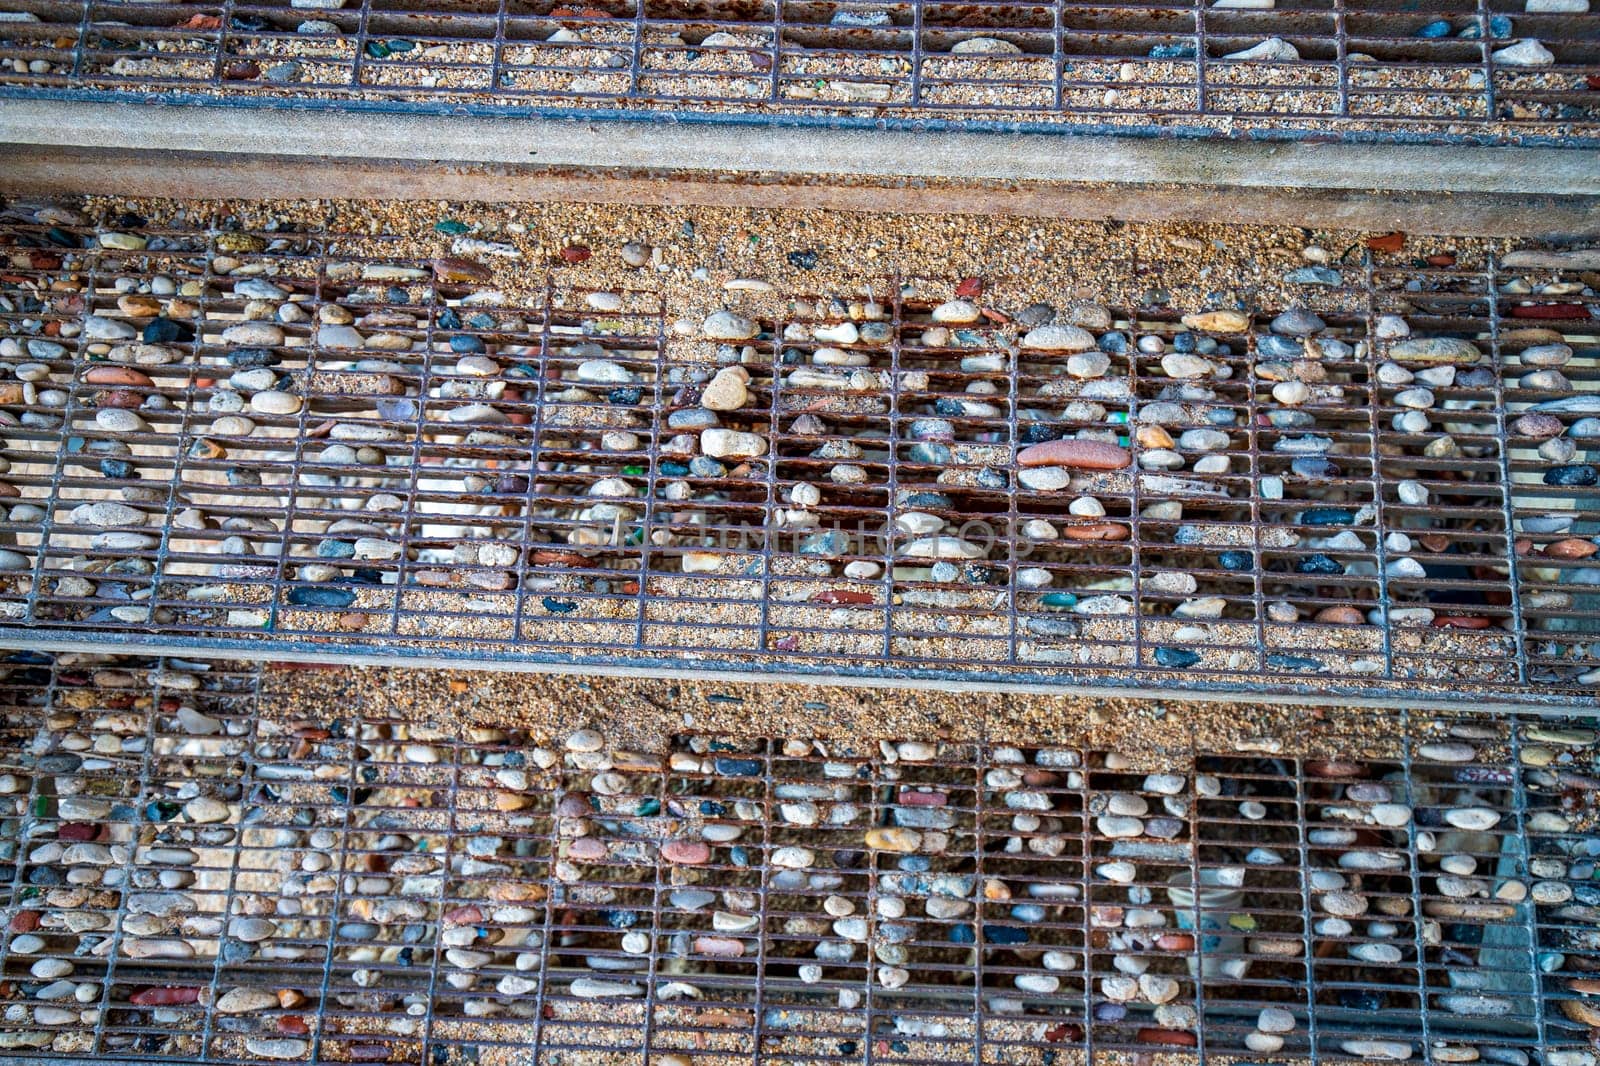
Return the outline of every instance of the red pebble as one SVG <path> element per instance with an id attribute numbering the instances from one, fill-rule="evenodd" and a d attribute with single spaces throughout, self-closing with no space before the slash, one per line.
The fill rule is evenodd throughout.
<path id="1" fill-rule="evenodd" d="M 448 910 L 443 916 L 446 923 L 454 925 L 470 925 L 480 922 L 483 917 L 481 909 L 474 905 L 468 905 Z"/>
<path id="2" fill-rule="evenodd" d="M 13 916 L 8 924 L 9 932 L 20 934 L 34 932 L 40 925 L 40 911 L 28 909 L 19 911 Z"/>
<path id="3" fill-rule="evenodd" d="M 309 1027 L 302 1017 L 295 1015 L 282 1015 L 277 1020 L 277 1028 L 279 1032 L 292 1035 L 305 1035 L 309 1033 Z"/>
<path id="4" fill-rule="evenodd" d="M 1398 252 L 1405 245 L 1406 235 L 1402 232 L 1397 231 L 1367 239 L 1365 243 L 1370 250 L 1384 252 Z"/>
<path id="5" fill-rule="evenodd" d="M 948 796 L 942 792 L 927 792 L 910 789 L 901 789 L 898 795 L 898 803 L 903 806 L 918 806 L 941 807 L 948 804 Z"/>
<path id="6" fill-rule="evenodd" d="M 985 290 L 985 282 L 983 278 L 976 276 L 969 276 L 961 280 L 956 287 L 955 293 L 958 297 L 970 299 L 980 296 Z"/>
<path id="7" fill-rule="evenodd" d="M 1493 623 L 1489 618 L 1478 616 L 1454 615 L 1435 616 L 1432 624 L 1436 628 L 1457 628 L 1473 630 L 1480 630 L 1489 628 Z"/>
<path id="8" fill-rule="evenodd" d="M 62 823 L 57 832 L 57 840 L 67 842 L 87 842 L 96 840 L 101 834 L 101 826 L 91 823 Z"/>
<path id="9" fill-rule="evenodd" d="M 818 593 L 811 597 L 811 602 L 822 604 L 861 605 L 871 605 L 874 601 L 871 594 L 857 590 L 835 589 L 830 589 Z"/>
<path id="10" fill-rule="evenodd" d="M 1562 304 L 1538 304 L 1518 305 L 1511 308 L 1511 317 L 1533 319 L 1582 319 L 1587 317 L 1587 310 L 1583 305 L 1564 303 Z"/>
<path id="11" fill-rule="evenodd" d="M 588 246 L 577 244 L 564 247 L 558 255 L 564 262 L 576 265 L 587 261 L 591 256 L 591 251 Z"/>
<path id="12" fill-rule="evenodd" d="M 1136 1033 L 1135 1040 L 1140 1043 L 1187 1047 L 1196 1047 L 1198 1042 L 1195 1033 L 1177 1030 L 1147 1027 L 1139 1029 Z"/>
<path id="13" fill-rule="evenodd" d="M 680 865 L 701 865 L 710 861 L 711 853 L 709 846 L 699 841 L 673 840 L 661 845 L 660 856 L 669 863 Z"/>

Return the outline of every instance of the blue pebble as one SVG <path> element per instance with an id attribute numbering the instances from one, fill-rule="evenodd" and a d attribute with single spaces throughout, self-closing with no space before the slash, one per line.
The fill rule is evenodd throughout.
<path id="1" fill-rule="evenodd" d="M 1121 1022 L 1127 1015 L 1127 1009 L 1123 1004 L 1108 1002 L 1096 1003 L 1094 1010 L 1094 1016 L 1097 1021 L 1109 1023 Z"/>
<path id="2" fill-rule="evenodd" d="M 1268 412 L 1269 423 L 1276 428 L 1309 428 L 1315 425 L 1316 421 L 1315 416 L 1306 411 L 1290 409 L 1279 409 Z"/>
<path id="3" fill-rule="evenodd" d="M 985 940 L 992 945 L 1011 946 L 1026 944 L 1030 941 L 1030 935 L 1026 929 L 1007 926 L 989 926 L 984 929 Z"/>
<path id="4" fill-rule="evenodd" d="M 1355 514 L 1353 510 L 1341 508 L 1313 508 L 1302 512 L 1299 520 L 1301 524 L 1312 526 L 1348 526 L 1354 522 Z"/>
<path id="5" fill-rule="evenodd" d="M 879 937 L 886 943 L 897 944 L 908 943 L 916 939 L 917 931 L 914 926 L 902 923 L 885 922 L 879 925 L 876 930 Z"/>
<path id="6" fill-rule="evenodd" d="M 897 862 L 897 868 L 907 873 L 927 873 L 931 868 L 931 861 L 927 856 L 915 855 L 900 856 Z"/>
<path id="7" fill-rule="evenodd" d="M 449 344 L 451 351 L 459 354 L 480 353 L 485 352 L 485 346 L 481 338 L 468 334 L 457 334 L 450 338 Z"/>
<path id="8" fill-rule="evenodd" d="M 1195 58 L 1197 54 L 1197 48 L 1193 42 L 1186 41 L 1182 43 L 1157 45 L 1151 48 L 1148 54 L 1149 58 L 1158 59 L 1180 59 Z"/>
<path id="9" fill-rule="evenodd" d="M 721 478 L 726 476 L 728 470 L 724 464 L 712 457 L 703 455 L 696 455 L 691 460 L 688 468 L 690 473 L 696 477 L 709 478 Z"/>
<path id="10" fill-rule="evenodd" d="M 1196 335 L 1190 332 L 1183 332 L 1176 335 L 1173 339 L 1173 348 L 1176 352 L 1187 354 L 1195 352 L 1198 346 Z"/>
<path id="11" fill-rule="evenodd" d="M 719 802 L 711 800 L 702 800 L 699 805 L 699 810 L 702 815 L 713 817 L 720 817 L 726 814 L 727 809 L 725 805 Z"/>
<path id="12" fill-rule="evenodd" d="M 1495 39 L 1505 39 L 1512 36 L 1513 26 L 1511 18 L 1505 15 L 1495 15 L 1490 18 L 1489 24 L 1490 36 Z"/>
<path id="13" fill-rule="evenodd" d="M 1340 990 L 1337 994 L 1337 998 L 1341 1005 L 1347 1008 L 1374 1012 L 1382 1009 L 1385 1001 L 1385 996 L 1383 992 L 1357 988 Z"/>
<path id="14" fill-rule="evenodd" d="M 1101 336 L 1098 341 L 1098 346 L 1101 351 L 1110 354 L 1126 354 L 1130 349 L 1130 341 L 1127 335 L 1120 331 L 1112 331 Z"/>
<path id="15" fill-rule="evenodd" d="M 384 397 L 377 400 L 375 406 L 381 418 L 393 421 L 412 421 L 417 415 L 417 402 L 413 399 L 401 397 Z"/>
<path id="16" fill-rule="evenodd" d="M 1312 575 L 1335 575 L 1344 573 L 1344 568 L 1339 562 L 1322 553 L 1315 553 L 1299 561 L 1295 567 L 1297 573 Z"/>
<path id="17" fill-rule="evenodd" d="M 447 330 L 461 329 L 461 320 L 456 310 L 450 307 L 446 307 L 438 314 L 437 324 L 440 329 Z"/>
<path id="18" fill-rule="evenodd" d="M 714 768 L 718 775 L 740 777 L 757 776 L 761 773 L 762 765 L 759 760 L 719 757 L 714 760 Z"/>
<path id="19" fill-rule="evenodd" d="M 1546 485 L 1557 486 L 1592 486 L 1600 482 L 1600 474 L 1594 466 L 1584 464 L 1553 467 L 1545 472 L 1543 480 Z"/>
<path id="20" fill-rule="evenodd" d="M 1305 351 L 1304 344 L 1286 337 L 1270 334 L 1259 338 L 1257 346 L 1259 354 L 1271 358 L 1296 359 L 1303 357 Z"/>
<path id="21" fill-rule="evenodd" d="M 1277 669 L 1301 671 L 1314 671 L 1321 672 L 1322 664 L 1317 660 L 1308 657 L 1278 654 L 1268 656 L 1267 662 L 1270 667 Z"/>
<path id="22" fill-rule="evenodd" d="M 489 329 L 494 327 L 495 323 L 493 317 L 487 313 L 483 312 L 478 312 L 471 315 L 467 320 L 468 325 L 475 329 Z"/>
<path id="23" fill-rule="evenodd" d="M 609 910 L 601 912 L 606 922 L 610 927 L 618 929 L 629 929 L 638 924 L 639 915 L 636 911 L 626 910 Z"/>
<path id="24" fill-rule="evenodd" d="M 973 944 L 976 940 L 975 930 L 970 924 L 958 924 L 950 928 L 948 938 L 952 943 L 961 944 Z"/>
<path id="25" fill-rule="evenodd" d="M 836 529 L 809 536 L 801 541 L 797 551 L 801 554 L 832 556 L 846 554 L 850 548 L 850 536 L 845 531 Z"/>
<path id="26" fill-rule="evenodd" d="M 1293 270 L 1284 275 L 1284 282 L 1292 284 L 1332 286 L 1339 286 L 1342 282 L 1342 276 L 1337 270 L 1324 266 L 1308 266 Z"/>
<path id="27" fill-rule="evenodd" d="M 1427 39 L 1433 39 L 1442 38 L 1450 34 L 1452 27 L 1448 20 L 1441 19 L 1429 23 L 1419 30 L 1417 36 Z"/>
<path id="28" fill-rule="evenodd" d="M 1028 922 L 1042 922 L 1046 915 L 1044 907 L 1037 904 L 1016 904 L 1011 909 L 1011 916 L 1019 921 Z"/>
<path id="29" fill-rule="evenodd" d="M 1313 479 L 1324 479 L 1338 477 L 1342 471 L 1336 464 L 1322 456 L 1302 456 L 1291 461 L 1290 468 L 1292 473 L 1297 476 Z"/>
<path id="30" fill-rule="evenodd" d="M 947 445 L 937 442 L 918 442 L 909 449 L 908 457 L 911 462 L 938 465 L 949 465 L 952 460 L 952 451 Z"/>
<path id="31" fill-rule="evenodd" d="M 193 330 L 183 324 L 163 317 L 157 317 L 147 324 L 142 332 L 142 339 L 147 343 L 158 344 L 193 341 Z"/>
<path id="32" fill-rule="evenodd" d="M 354 556 L 355 546 L 353 542 L 339 539 L 323 539 L 318 542 L 316 549 L 317 556 L 324 559 L 350 558 Z"/>
<path id="33" fill-rule="evenodd" d="M 1223 569 L 1234 571 L 1242 571 L 1251 569 L 1253 564 L 1251 554 L 1246 551 L 1224 551 L 1219 557 L 1219 562 Z"/>
<path id="34" fill-rule="evenodd" d="M 347 589 L 321 586 L 302 587 L 290 589 L 287 599 L 291 606 L 343 608 L 350 606 L 356 599 L 355 593 Z"/>
<path id="35" fill-rule="evenodd" d="M 688 475 L 691 467 L 683 463 L 669 460 L 662 460 L 660 464 L 660 473 L 667 477 L 684 477 Z"/>
<path id="36" fill-rule="evenodd" d="M 750 862 L 749 850 L 745 847 L 740 845 L 734 845 L 730 850 L 729 854 L 732 865 L 743 868 L 749 866 Z"/>
<path id="37" fill-rule="evenodd" d="M 1186 668 L 1198 662 L 1200 657 L 1197 653 L 1187 650 L 1168 647 L 1157 647 L 1154 653 L 1154 658 L 1158 665 L 1168 668 Z"/>

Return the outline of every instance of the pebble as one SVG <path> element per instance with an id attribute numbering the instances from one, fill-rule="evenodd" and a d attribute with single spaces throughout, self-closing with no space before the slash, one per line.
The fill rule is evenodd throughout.
<path id="1" fill-rule="evenodd" d="M 1368 1058 L 1397 1061 L 1410 1060 L 1414 1051 L 1412 1044 L 1406 1041 L 1374 1039 L 1348 1039 L 1340 1042 L 1339 1047 L 1344 1053 L 1359 1058 Z"/>
<path id="2" fill-rule="evenodd" d="M 301 398 L 290 393 L 277 390 L 265 390 L 254 394 L 250 399 L 250 408 L 255 413 L 272 416 L 286 416 L 298 413 L 302 406 Z"/>
<path id="3" fill-rule="evenodd" d="M 709 339 L 726 341 L 747 340 L 756 336 L 759 332 L 759 325 L 753 320 L 729 311 L 718 311 L 707 316 L 702 325 L 702 332 Z"/>
<path id="4" fill-rule="evenodd" d="M 1203 332 L 1229 334 L 1246 332 L 1250 326 L 1250 317 L 1242 313 L 1230 310 L 1215 310 L 1182 316 L 1182 325 L 1192 330 Z M 1243 58 L 1240 54 L 1228 58 Z"/>
<path id="5" fill-rule="evenodd" d="M 1429 742 L 1418 745 L 1417 754 L 1423 760 L 1448 763 L 1464 763 L 1472 761 L 1476 755 L 1476 750 L 1468 744 L 1455 742 Z"/>
<path id="6" fill-rule="evenodd" d="M 1456 338 L 1411 338 L 1394 343 L 1389 350 L 1389 357 L 1400 363 L 1425 366 L 1444 365 L 1462 366 L 1475 364 L 1481 360 L 1482 354 L 1476 346 L 1470 342 Z"/>
<path id="7" fill-rule="evenodd" d="M 1297 49 L 1290 43 L 1280 38 L 1271 37 L 1247 49 L 1224 55 L 1223 59 L 1271 62 L 1289 62 L 1298 60 L 1300 55 Z"/>
<path id="8" fill-rule="evenodd" d="M 1538 40 L 1530 38 L 1508 47 L 1493 52 L 1491 58 L 1493 62 L 1507 66 L 1547 66 L 1555 63 L 1555 56 Z"/>
<path id="9" fill-rule="evenodd" d="M 746 458 L 764 455 L 768 446 L 766 438 L 754 433 L 719 428 L 703 429 L 700 438 L 702 451 L 707 455 L 717 458 Z"/>
<path id="10" fill-rule="evenodd" d="M 1088 352 L 1096 348 L 1097 343 L 1093 335 L 1081 327 L 1059 324 L 1051 324 L 1033 328 L 1022 338 L 1020 345 L 1023 350 L 1052 352 L 1057 354 Z M 1099 376 L 1095 374 L 1078 374 L 1074 376 L 1086 377 Z M 1109 359 L 1105 359 L 1105 365 L 1109 367 Z"/>
<path id="11" fill-rule="evenodd" d="M 310 1044 L 306 1040 L 284 1037 L 277 1038 L 247 1037 L 244 1042 L 246 1050 L 252 1055 L 265 1059 L 284 1060 L 304 1058 L 309 1053 Z"/>
<path id="12" fill-rule="evenodd" d="M 728 367 L 719 371 L 702 392 L 701 404 L 712 411 L 733 411 L 742 408 L 749 400 L 748 383 L 750 379 L 749 372 L 742 367 Z"/>
<path id="13" fill-rule="evenodd" d="M 1017 453 L 1017 464 L 1024 468 L 1049 467 L 1064 467 L 1094 470 L 1115 470 L 1129 466 L 1132 457 L 1127 449 L 1103 441 L 1078 439 L 1043 442 L 1025 447 Z"/>
<path id="14" fill-rule="evenodd" d="M 1292 1032 L 1296 1027 L 1296 1019 L 1293 1013 L 1283 1008 L 1269 1006 L 1262 1009 L 1257 1018 L 1257 1029 L 1263 1033 L 1274 1034 L 1282 1034 Z"/>

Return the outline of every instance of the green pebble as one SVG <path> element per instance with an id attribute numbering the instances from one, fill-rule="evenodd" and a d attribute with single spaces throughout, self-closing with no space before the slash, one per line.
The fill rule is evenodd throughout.
<path id="1" fill-rule="evenodd" d="M 1043 595 L 1040 602 L 1045 606 L 1050 607 L 1070 608 L 1076 605 L 1078 600 L 1075 594 L 1068 592 L 1051 592 Z"/>
<path id="2" fill-rule="evenodd" d="M 438 233 L 449 236 L 463 235 L 469 231 L 469 227 L 463 223 L 452 219 L 443 219 L 436 223 L 434 228 Z"/>

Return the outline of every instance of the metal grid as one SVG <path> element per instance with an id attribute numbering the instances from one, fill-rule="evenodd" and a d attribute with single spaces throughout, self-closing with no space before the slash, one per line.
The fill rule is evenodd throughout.
<path id="1" fill-rule="evenodd" d="M 0 769 L 3 856 L 0 1043 L 9 1055 L 96 1061 L 567 1062 L 610 1054 L 655 1063 L 1047 1063 L 1161 1050 L 1195 1057 L 1585 1063 L 1597 1011 L 1596 748 L 1593 725 L 1510 716 L 1398 714 L 1374 730 L 1315 738 L 1335 755 L 1193 750 L 1174 729 L 1171 749 L 1142 755 L 1070 748 L 1020 749 L 991 744 L 680 737 L 666 756 L 596 749 L 601 738 L 545 749 L 515 730 L 428 729 L 383 706 L 379 687 L 311 722 L 281 717 L 252 666 L 167 660 L 62 661 L 23 657 L 6 665 Z M 1279 1012 L 1281 1051 L 1262 1041 L 1262 1008 Z"/>
<path id="2" fill-rule="evenodd" d="M 1365 252 L 1292 300 L 1328 324 L 1305 342 L 1263 329 L 1282 308 L 1258 308 L 1249 332 L 1212 335 L 1183 326 L 1174 307 L 1073 305 L 1061 317 L 1102 315 L 1100 378 L 1073 378 L 1062 355 L 1023 347 L 1002 280 L 975 305 L 948 303 L 953 281 L 869 278 L 881 300 L 727 292 L 760 334 L 732 345 L 706 339 L 651 292 L 583 293 L 546 279 L 523 296 L 447 278 L 489 274 L 479 263 L 370 254 L 374 238 L 189 230 L 128 233 L 32 223 L 7 228 L 5 417 L 4 639 L 30 646 L 115 645 L 581 668 L 736 669 L 747 672 L 1075 686 L 1591 704 L 1600 661 L 1594 604 L 1593 380 L 1595 296 L 1573 269 L 1390 265 Z M 1014 454 L 1058 437 L 1122 442 L 1133 468 L 1071 471 L 1063 488 L 1035 489 Z M 1424 383 L 1395 381 L 1391 354 L 1432 338 L 1472 338 L 1481 359 Z M 750 375 L 744 406 L 717 414 L 699 406 L 713 371 L 732 360 Z M 760 437 L 759 456 L 708 457 L 699 426 Z M 1186 347 L 1207 360 L 1206 381 L 1168 377 Z M 1166 266 L 1132 261 L 1127 292 L 1147 292 Z M 1405 310 L 1411 338 L 1378 337 L 1385 311 Z M 1561 336 L 1575 353 L 1560 370 L 1544 364 Z M 967 326 L 934 323 L 938 307 L 979 317 Z"/>
<path id="3" fill-rule="evenodd" d="M 281 5 L 12 0 L 0 28 L 0 92 L 115 99 L 388 108 L 737 121 L 754 117 L 834 124 L 894 125 L 1279 137 L 1346 137 L 1592 145 L 1597 132 L 1596 88 L 1600 83 L 1600 13 L 1526 13 L 1520 0 L 1441 0 L 1424 5 L 1298 0 L 1265 11 L 1205 4 L 945 2 L 828 3 L 755 0 L 734 4 L 612 0 L 582 7 L 486 0 L 418 7 L 395 0 L 361 0 L 328 10 Z M 1500 53 L 1528 38 L 1540 42 L 1554 60 L 1547 66 L 1520 66 Z M 1299 58 L 1268 62 L 1228 58 L 1267 41 L 1287 42 Z M 1006 54 L 971 52 L 973 39 L 1001 42 Z"/>

